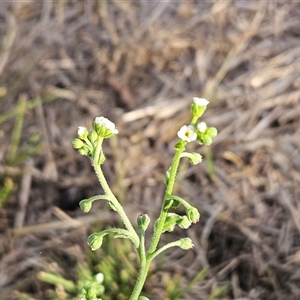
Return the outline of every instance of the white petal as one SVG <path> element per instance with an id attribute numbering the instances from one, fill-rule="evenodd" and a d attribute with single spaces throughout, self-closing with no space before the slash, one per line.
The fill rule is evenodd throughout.
<path id="1" fill-rule="evenodd" d="M 82 126 L 79 126 L 78 129 L 77 134 L 79 135 L 83 135 L 85 132 L 86 128 Z"/>
<path id="2" fill-rule="evenodd" d="M 205 132 L 207 128 L 207 124 L 205 122 L 201 122 L 197 124 L 197 128 L 200 132 L 204 133 Z"/>
<path id="3" fill-rule="evenodd" d="M 207 106 L 209 103 L 209 101 L 204 98 L 193 97 L 193 101 L 196 105 L 203 106 Z"/>
<path id="4" fill-rule="evenodd" d="M 191 142 L 196 140 L 197 138 L 197 134 L 196 134 L 193 126 L 192 125 L 186 126 L 188 125 L 183 125 L 177 133 L 178 137 L 182 140 L 187 142 Z"/>

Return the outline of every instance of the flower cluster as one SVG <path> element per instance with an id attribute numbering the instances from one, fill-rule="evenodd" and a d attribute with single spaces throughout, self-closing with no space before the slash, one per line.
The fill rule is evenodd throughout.
<path id="1" fill-rule="evenodd" d="M 95 151 L 96 147 L 101 143 L 104 138 L 109 138 L 116 134 L 118 134 L 118 130 L 115 128 L 115 124 L 106 118 L 102 116 L 100 117 L 96 117 L 93 123 L 93 130 L 89 131 L 85 126 L 79 126 L 77 132 L 77 137 L 73 141 L 73 147 L 78 150 L 79 154 L 93 158 Z"/>
<path id="2" fill-rule="evenodd" d="M 212 142 L 212 138 L 217 135 L 217 129 L 213 127 L 207 127 L 207 123 L 203 122 L 187 125 L 182 126 L 177 133 L 178 137 L 183 141 L 189 143 L 197 140 L 201 144 L 210 145 Z M 194 97 L 193 102 L 191 106 L 191 111 L 195 120 L 201 117 L 204 112 L 205 112 L 206 108 L 209 103 L 209 101 L 203 98 Z"/>
<path id="3" fill-rule="evenodd" d="M 152 237 L 147 250 L 145 240 L 147 231 L 151 220 L 146 212 L 137 217 L 138 232 L 135 228 L 128 217 L 123 207 L 110 188 L 101 169 L 101 165 L 105 159 L 102 147 L 102 143 L 104 139 L 109 138 L 118 133 L 114 123 L 104 117 L 96 117 L 93 123 L 93 130 L 89 131 L 86 127 L 78 126 L 77 137 L 73 142 L 74 149 L 78 149 L 80 154 L 90 157 L 98 179 L 104 191 L 104 195 L 96 195 L 87 199 L 80 200 L 80 207 L 85 213 L 91 210 L 93 202 L 97 200 L 105 200 L 113 211 L 118 213 L 123 223 L 125 228 L 110 228 L 97 232 L 93 233 L 89 236 L 87 241 L 92 250 L 96 250 L 100 248 L 106 235 L 113 234 L 115 238 L 129 239 L 134 245 L 140 260 L 140 266 L 139 273 L 136 284 L 131 295 L 130 300 L 149 299 L 140 295 L 152 260 L 158 255 L 164 251 L 172 247 L 179 247 L 185 250 L 193 248 L 193 244 L 191 239 L 187 237 L 173 242 L 168 243 L 159 248 L 159 244 L 162 234 L 166 232 L 171 232 L 177 227 L 184 229 L 188 228 L 193 224 L 199 221 L 200 217 L 199 211 L 187 201 L 180 197 L 173 194 L 175 181 L 178 174 L 179 163 L 182 158 L 187 157 L 194 166 L 202 161 L 202 157 L 199 153 L 186 151 L 185 146 L 191 142 L 196 141 L 200 144 L 210 145 L 213 137 L 217 136 L 217 129 L 213 127 L 208 127 L 206 123 L 198 120 L 205 111 L 209 103 L 206 99 L 194 97 L 191 105 L 192 119 L 190 124 L 182 126 L 177 133 L 179 140 L 175 146 L 175 154 L 169 169 L 166 172 L 165 180 L 166 188 L 164 197 L 162 203 L 162 208 L 158 217 L 154 224 Z M 95 298 L 88 298 L 88 295 L 94 295 L 93 287 L 86 287 L 84 296 L 86 300 Z M 178 214 L 173 212 L 179 205 L 184 207 L 185 213 Z"/>

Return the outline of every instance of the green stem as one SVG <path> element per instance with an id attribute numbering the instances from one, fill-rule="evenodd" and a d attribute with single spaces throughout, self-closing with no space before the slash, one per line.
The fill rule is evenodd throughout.
<path id="1" fill-rule="evenodd" d="M 141 264 L 138 277 L 134 288 L 129 300 L 138 300 L 139 297 L 144 285 L 145 281 L 147 277 L 151 261 L 151 259 L 145 259 L 145 261 L 141 261 Z"/>
<path id="2" fill-rule="evenodd" d="M 98 162 L 100 155 L 102 149 L 98 150 L 99 147 L 97 146 L 94 159 L 93 164 L 94 169 L 100 183 L 105 193 L 109 198 L 119 215 L 127 230 L 131 232 L 134 237 L 134 243 L 136 247 L 139 247 L 139 237 L 136 232 L 132 225 L 123 208 L 111 190 L 105 178 L 101 168 Z"/>
<path id="3" fill-rule="evenodd" d="M 194 126 L 195 126 L 196 123 L 199 117 L 195 116 L 194 115 L 190 124 Z"/>
<path id="4" fill-rule="evenodd" d="M 135 285 L 130 298 L 129 300 L 137 300 L 140 295 L 141 292 L 145 282 L 146 278 L 147 277 L 151 261 L 151 259 L 147 259 L 146 255 L 145 246 L 145 233 L 142 229 L 141 233 L 139 251 L 138 250 L 140 257 L 140 268 L 138 277 Z"/>
<path id="5" fill-rule="evenodd" d="M 152 258 L 150 259 L 152 260 L 161 253 L 172 247 L 180 246 L 180 241 L 173 241 L 175 242 L 167 243 L 169 244 L 163 246 L 148 257 Z"/>
<path id="6" fill-rule="evenodd" d="M 169 178 L 167 187 L 163 201 L 159 218 L 158 217 L 158 222 L 155 228 L 148 252 L 148 254 L 152 254 L 156 249 L 161 235 L 163 231 L 163 227 L 167 216 L 167 212 L 168 212 L 165 208 L 165 203 L 167 199 L 172 193 L 175 182 L 181 154 L 184 150 L 186 144 L 183 144 L 181 148 L 177 149 L 174 157 L 172 162 L 170 176 Z"/>
<path id="7" fill-rule="evenodd" d="M 132 294 L 129 300 L 137 300 L 141 292 L 145 282 L 149 270 L 150 264 L 152 260 L 156 255 L 154 253 L 156 249 L 162 233 L 164 224 L 167 216 L 167 211 L 165 208 L 165 203 L 167 199 L 172 193 L 180 160 L 181 154 L 184 150 L 186 144 L 183 144 L 181 148 L 176 150 L 176 152 L 172 162 L 170 175 L 163 202 L 160 214 L 157 225 L 155 228 L 149 249 L 145 258 L 141 256 L 141 263 L 138 277 Z M 170 245 L 173 246 L 173 244 Z"/>
<path id="8" fill-rule="evenodd" d="M 182 198 L 178 196 L 172 195 L 170 195 L 165 198 L 168 200 L 175 200 L 182 204 L 186 209 L 192 208 L 192 207 L 187 201 Z"/>

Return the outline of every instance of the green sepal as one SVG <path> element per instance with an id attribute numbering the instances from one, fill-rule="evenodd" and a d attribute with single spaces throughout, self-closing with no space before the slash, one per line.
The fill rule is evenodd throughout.
<path id="1" fill-rule="evenodd" d="M 198 118 L 200 118 L 203 114 L 205 111 L 207 107 L 208 106 L 200 106 L 194 103 L 192 103 L 191 106 L 191 110 L 193 117 Z"/>
<path id="2" fill-rule="evenodd" d="M 175 144 L 174 149 L 177 150 L 182 150 L 185 146 L 187 143 L 186 141 L 180 140 Z"/>
<path id="3" fill-rule="evenodd" d="M 174 203 L 173 199 L 169 198 L 165 200 L 164 205 L 164 210 L 166 211 L 170 209 L 172 206 L 173 208 L 173 201 Z"/>
<path id="4" fill-rule="evenodd" d="M 212 139 L 209 135 L 205 134 L 203 137 L 202 142 L 203 144 L 208 146 L 211 145 L 212 141 Z"/>

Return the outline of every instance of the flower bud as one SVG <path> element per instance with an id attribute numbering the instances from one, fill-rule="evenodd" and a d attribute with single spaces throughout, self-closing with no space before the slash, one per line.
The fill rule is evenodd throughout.
<path id="1" fill-rule="evenodd" d="M 203 98 L 194 97 L 193 99 L 193 103 L 191 105 L 191 110 L 193 117 L 194 117 L 198 118 L 202 116 L 206 109 L 208 104 L 209 104 L 209 101 Z"/>
<path id="2" fill-rule="evenodd" d="M 207 124 L 205 122 L 201 122 L 197 124 L 197 129 L 200 131 L 198 132 L 204 133 L 207 129 Z"/>
<path id="3" fill-rule="evenodd" d="M 103 235 L 98 233 L 94 233 L 90 235 L 87 240 L 88 245 L 90 246 L 92 251 L 94 251 L 100 248 L 102 244 L 103 240 Z"/>
<path id="4" fill-rule="evenodd" d="M 78 151 L 81 155 L 86 156 L 90 156 L 91 152 L 89 148 L 89 147 L 84 144 L 79 150 L 78 148 Z"/>
<path id="5" fill-rule="evenodd" d="M 202 162 L 202 156 L 198 153 L 192 152 L 194 153 L 190 153 L 189 157 L 188 155 L 190 162 L 194 165 L 196 165 Z"/>
<path id="6" fill-rule="evenodd" d="M 83 140 L 87 138 L 86 137 L 88 136 L 88 131 L 86 127 L 80 126 L 78 128 L 77 135 L 78 133 L 78 138 Z"/>
<path id="7" fill-rule="evenodd" d="M 140 229 L 141 228 L 144 232 L 148 228 L 150 221 L 150 217 L 146 214 L 141 214 L 137 219 L 137 223 Z"/>
<path id="8" fill-rule="evenodd" d="M 82 211 L 86 213 L 89 212 L 92 206 L 92 201 L 88 199 L 83 199 L 85 200 L 81 200 L 79 203 L 79 205 Z"/>
<path id="9" fill-rule="evenodd" d="M 95 278 L 98 283 L 102 283 L 104 280 L 104 275 L 101 273 L 97 273 L 95 276 Z"/>
<path id="10" fill-rule="evenodd" d="M 191 225 L 191 223 L 187 217 L 188 216 L 183 216 L 177 220 L 177 224 L 180 228 L 185 229 L 189 228 Z"/>
<path id="11" fill-rule="evenodd" d="M 188 218 L 192 223 L 196 223 L 198 222 L 200 218 L 200 214 L 198 210 L 194 207 L 191 207 L 186 210 L 187 219 Z"/>
<path id="12" fill-rule="evenodd" d="M 72 143 L 74 148 L 76 149 L 80 149 L 81 148 L 85 145 L 83 141 L 77 138 L 75 138 Z"/>
<path id="13" fill-rule="evenodd" d="M 203 144 L 207 145 L 211 145 L 212 142 L 212 138 L 208 135 L 204 135 L 202 139 Z"/>
<path id="14" fill-rule="evenodd" d="M 94 122 L 93 123 L 94 130 L 95 130 L 98 135 L 99 136 L 105 138 L 109 138 L 113 136 L 114 134 L 118 134 L 118 130 L 115 128 L 115 124 L 106 118 L 101 116 L 102 117 L 96 117 Z"/>
<path id="15" fill-rule="evenodd" d="M 180 243 L 179 247 L 185 250 L 187 250 L 193 248 L 194 246 L 191 239 L 187 237 L 188 238 L 183 238 L 179 240 L 180 242 Z"/>
<path id="16" fill-rule="evenodd" d="M 93 143 L 97 140 L 98 136 L 96 132 L 93 130 L 88 134 L 88 139 Z"/>
<path id="17" fill-rule="evenodd" d="M 217 136 L 218 133 L 216 128 L 214 127 L 209 127 L 206 132 L 207 134 L 208 135 L 212 138 Z"/>

